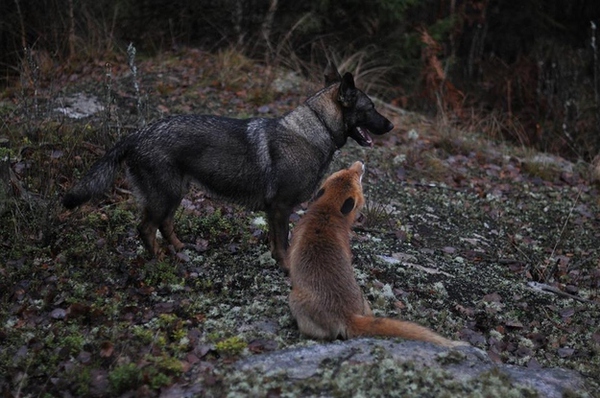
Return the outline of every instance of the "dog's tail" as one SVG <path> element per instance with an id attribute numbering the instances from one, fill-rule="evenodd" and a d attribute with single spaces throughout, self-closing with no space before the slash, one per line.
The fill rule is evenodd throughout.
<path id="1" fill-rule="evenodd" d="M 351 333 L 355 336 L 374 336 L 399 337 L 407 339 L 424 341 L 429 342 L 446 347 L 453 347 L 469 345 L 468 343 L 461 341 L 455 341 L 447 339 L 427 328 L 411 322 L 397 320 L 389 318 L 382 318 L 370 316 L 353 315 L 350 321 L 350 327 Z"/>
<path id="2" fill-rule="evenodd" d="M 64 197 L 62 203 L 68 209 L 72 209 L 86 202 L 92 198 L 99 196 L 110 188 L 113 183 L 121 162 L 126 157 L 132 143 L 132 135 L 127 136 L 122 139 L 101 158 L 95 162 L 89 170 L 83 177 Z"/>

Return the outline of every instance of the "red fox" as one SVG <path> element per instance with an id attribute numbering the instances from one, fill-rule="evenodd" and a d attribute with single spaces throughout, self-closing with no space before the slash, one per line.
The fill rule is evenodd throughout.
<path id="1" fill-rule="evenodd" d="M 364 204 L 361 181 L 364 171 L 363 162 L 357 161 L 350 168 L 341 170 L 333 174 L 325 180 L 308 210 L 293 231 L 292 241 L 287 259 L 292 285 L 292 290 L 288 301 L 301 333 L 314 338 L 332 340 L 338 338 L 346 339 L 361 336 L 393 336 L 430 342 L 447 347 L 469 345 L 465 342 L 448 340 L 427 328 L 411 322 L 373 316 L 368 302 L 364 297 L 354 276 L 350 243 L 351 227 L 358 213 Z"/>

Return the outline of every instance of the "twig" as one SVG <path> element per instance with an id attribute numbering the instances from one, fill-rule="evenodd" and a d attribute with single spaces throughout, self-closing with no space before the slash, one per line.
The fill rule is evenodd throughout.
<path id="1" fill-rule="evenodd" d="M 415 182 L 413 183 L 406 183 L 404 184 L 416 187 L 432 188 L 436 188 L 441 189 L 457 192 L 462 192 L 462 190 L 455 188 L 447 186 L 439 185 L 432 183 L 421 183 Z"/>
<path id="2" fill-rule="evenodd" d="M 400 115 L 406 115 L 410 113 L 412 113 L 402 108 L 392 105 L 387 102 L 376 97 L 370 96 L 369 96 L 372 101 L 378 105 L 383 107 L 387 109 Z"/>
<path id="3" fill-rule="evenodd" d="M 412 267 L 422 271 L 429 274 L 441 274 L 448 277 L 455 277 L 455 276 L 439 269 L 422 266 L 418 264 L 406 261 L 402 261 L 396 258 L 382 255 L 377 255 L 380 259 L 388 263 L 388 264 L 399 265 L 406 267 Z"/>
<path id="4" fill-rule="evenodd" d="M 582 302 L 587 303 L 597 304 L 597 302 L 579 297 L 568 293 L 561 290 L 557 288 L 544 283 L 535 282 L 531 281 L 527 282 L 527 286 L 533 290 L 539 292 L 544 292 L 551 293 L 567 298 Z"/>
<path id="5" fill-rule="evenodd" d="M 141 92 L 138 80 L 137 66 L 135 65 L 135 61 L 136 49 L 132 43 L 130 43 L 127 49 L 128 60 L 128 64 L 133 76 L 133 81 L 137 102 L 137 108 L 140 119 L 141 125 L 145 127 L 146 121 L 143 112 L 143 106 Z"/>
<path id="6" fill-rule="evenodd" d="M 352 347 L 349 353 L 343 357 L 338 361 L 337 365 L 332 373 L 332 374 L 331 378 L 334 379 L 341 369 L 342 364 L 350 359 L 359 352 L 359 349 L 355 347 Z"/>
<path id="7" fill-rule="evenodd" d="M 571 217 L 576 205 L 578 202 L 582 192 L 582 187 L 580 187 L 576 198 L 571 208 L 567 217 L 564 222 L 560 232 L 557 240 L 554 246 L 550 255 L 550 258 L 553 258 L 556 251 L 558 245 L 569 221 Z M 544 275 L 544 280 L 548 280 L 546 279 L 551 275 Z"/>

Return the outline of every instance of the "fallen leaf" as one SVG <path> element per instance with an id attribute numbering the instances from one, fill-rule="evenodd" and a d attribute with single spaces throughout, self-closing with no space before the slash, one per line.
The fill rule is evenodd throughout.
<path id="1" fill-rule="evenodd" d="M 154 310 L 158 313 L 171 313 L 174 311 L 175 305 L 173 302 L 164 302 L 162 303 L 158 303 L 154 306 Z"/>
<path id="2" fill-rule="evenodd" d="M 469 307 L 465 307 L 459 304 L 458 304 L 454 307 L 463 315 L 465 315 L 470 317 L 474 315 L 475 314 L 475 310 L 473 308 Z"/>
<path id="3" fill-rule="evenodd" d="M 519 346 L 519 347 L 515 352 L 516 355 L 521 358 L 527 357 L 532 355 L 533 353 L 532 349 L 529 348 L 524 346 Z"/>
<path id="4" fill-rule="evenodd" d="M 562 309 L 559 312 L 560 315 L 563 319 L 568 318 L 569 318 L 575 314 L 575 310 L 573 307 L 570 307 Z"/>
<path id="5" fill-rule="evenodd" d="M 63 319 L 65 318 L 67 314 L 66 310 L 65 310 L 61 308 L 56 308 L 50 313 L 50 317 L 54 319 Z"/>
<path id="6" fill-rule="evenodd" d="M 282 391 L 281 387 L 276 387 L 269 389 L 266 394 L 266 398 L 279 398 L 281 395 Z"/>
<path id="7" fill-rule="evenodd" d="M 162 114 L 166 114 L 170 113 L 170 111 L 168 107 L 164 105 L 160 104 L 158 105 L 157 106 L 157 110 Z"/>
<path id="8" fill-rule="evenodd" d="M 500 295 L 496 292 L 492 293 L 491 293 L 484 296 L 482 300 L 485 302 L 501 302 L 502 300 Z"/>
<path id="9" fill-rule="evenodd" d="M 486 338 L 482 335 L 484 334 L 468 329 L 462 329 L 459 334 L 460 340 L 467 341 L 472 345 L 482 345 L 486 344 Z"/>
<path id="10" fill-rule="evenodd" d="M 109 388 L 108 373 L 106 370 L 98 369 L 92 369 L 90 372 L 90 396 L 104 396 Z"/>
<path id="11" fill-rule="evenodd" d="M 178 398 L 186 395 L 183 389 L 180 385 L 176 384 L 166 387 L 161 391 L 160 396 L 162 398 Z"/>
<path id="12" fill-rule="evenodd" d="M 201 361 L 200 360 L 194 353 L 188 353 L 186 357 L 186 361 L 191 365 L 193 365 Z"/>
<path id="13" fill-rule="evenodd" d="M 523 324 L 520 322 L 516 320 L 507 320 L 505 323 L 506 326 L 512 328 L 523 328 Z"/>
<path id="14" fill-rule="evenodd" d="M 214 345 L 204 344 L 195 347 L 193 351 L 199 358 L 202 358 L 212 351 L 214 351 Z"/>
<path id="15" fill-rule="evenodd" d="M 189 371 L 191 369 L 192 363 L 191 363 L 187 361 L 183 360 L 184 361 L 180 361 L 182 370 L 185 373 Z"/>
<path id="16" fill-rule="evenodd" d="M 538 370 L 542 368 L 538 361 L 534 358 L 531 358 L 528 362 L 526 366 L 531 369 Z"/>
<path id="17" fill-rule="evenodd" d="M 256 354 L 264 352 L 273 351 L 278 348 L 278 344 L 276 341 L 268 339 L 257 339 L 252 341 L 248 345 L 248 349 L 252 352 Z"/>
<path id="18" fill-rule="evenodd" d="M 20 360 L 26 357 L 28 352 L 28 350 L 27 346 L 21 346 L 17 351 L 13 357 L 13 362 L 16 363 L 20 362 Z"/>
<path id="19" fill-rule="evenodd" d="M 73 318 L 81 316 L 83 316 L 89 313 L 90 309 L 91 308 L 87 305 L 79 303 L 73 303 L 67 308 L 66 312 L 69 317 L 69 318 Z"/>
<path id="20" fill-rule="evenodd" d="M 557 350 L 557 354 L 562 358 L 572 357 L 570 356 L 572 356 L 575 350 L 572 348 L 560 348 Z"/>
<path id="21" fill-rule="evenodd" d="M 176 255 L 177 259 L 181 261 L 186 263 L 190 261 L 191 260 L 189 256 L 184 252 L 177 252 Z"/>
<path id="22" fill-rule="evenodd" d="M 107 358 L 113 355 L 114 347 L 112 343 L 108 341 L 104 341 L 100 346 L 100 356 L 104 358 Z"/>
<path id="23" fill-rule="evenodd" d="M 488 349 L 487 353 L 489 357 L 492 361 L 493 362 L 497 364 L 502 364 L 503 361 L 502 360 L 499 354 L 493 351 L 489 350 Z"/>
<path id="24" fill-rule="evenodd" d="M 91 353 L 86 351 L 81 351 L 77 357 L 77 360 L 82 364 L 87 364 L 91 362 Z"/>

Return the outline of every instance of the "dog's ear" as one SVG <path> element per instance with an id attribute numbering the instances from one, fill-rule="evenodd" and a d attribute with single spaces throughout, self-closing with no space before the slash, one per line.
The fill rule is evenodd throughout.
<path id="1" fill-rule="evenodd" d="M 356 88 L 353 76 L 350 72 L 346 72 L 343 77 L 342 80 L 342 85 L 345 89 L 349 89 L 353 90 Z"/>
<path id="2" fill-rule="evenodd" d="M 353 210 L 355 206 L 355 202 L 354 198 L 350 197 L 344 201 L 344 202 L 340 210 L 343 215 L 347 215 L 348 214 Z"/>
<path id="3" fill-rule="evenodd" d="M 352 107 L 356 100 L 356 89 L 354 79 L 352 73 L 346 72 L 343 77 L 340 86 L 338 98 L 339 102 L 345 107 Z"/>
<path id="4" fill-rule="evenodd" d="M 326 88 L 330 85 L 335 83 L 339 83 L 342 79 L 336 67 L 333 63 L 332 61 L 329 61 L 326 68 L 324 72 L 325 86 Z"/>

